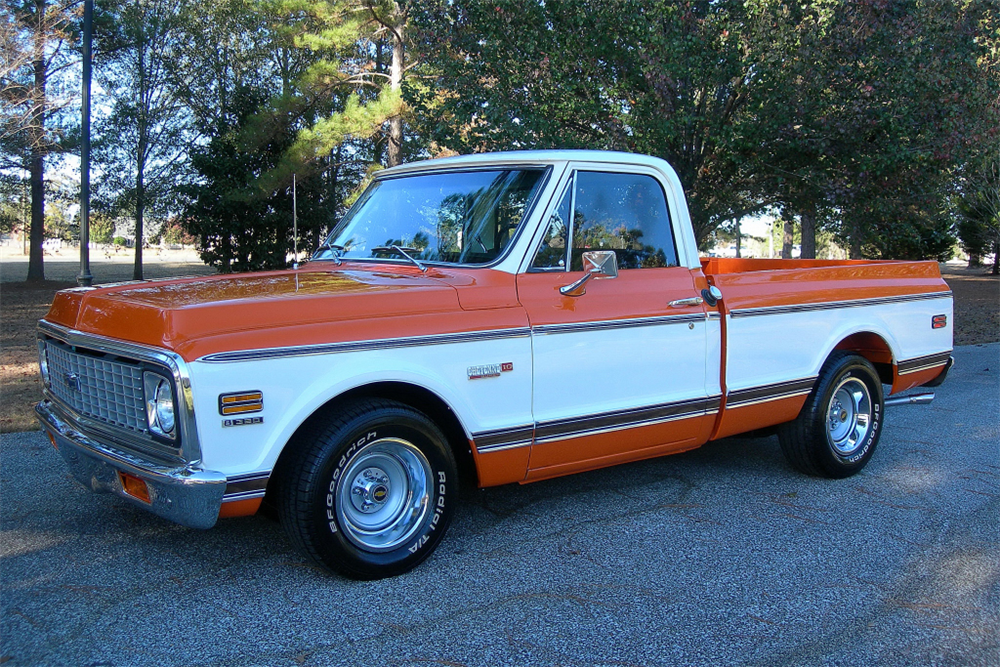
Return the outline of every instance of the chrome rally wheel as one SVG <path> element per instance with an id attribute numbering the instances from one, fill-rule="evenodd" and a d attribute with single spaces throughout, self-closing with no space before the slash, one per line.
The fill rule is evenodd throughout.
<path id="1" fill-rule="evenodd" d="M 872 426 L 872 398 L 865 383 L 854 377 L 847 377 L 835 389 L 827 411 L 828 436 L 830 444 L 839 456 L 846 458 L 855 453 L 864 443 Z"/>
<path id="2" fill-rule="evenodd" d="M 397 438 L 386 438 L 367 445 L 355 454 L 338 480 L 336 509 L 339 522 L 347 538 L 361 549 L 377 552 L 392 550 L 409 539 L 425 520 L 428 513 L 432 481 L 432 470 L 429 462 L 422 452 L 411 443 Z"/>

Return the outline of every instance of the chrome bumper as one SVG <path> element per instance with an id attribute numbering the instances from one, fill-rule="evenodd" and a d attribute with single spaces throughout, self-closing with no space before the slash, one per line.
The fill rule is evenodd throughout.
<path id="1" fill-rule="evenodd" d="M 216 523 L 227 482 L 225 474 L 195 468 L 191 466 L 175 466 L 151 461 L 94 440 L 77 430 L 58 415 L 47 399 L 36 406 L 36 413 L 44 429 L 53 437 L 57 447 L 76 479 L 94 491 L 114 493 L 159 516 L 177 523 L 194 528 L 210 528 Z M 150 503 L 145 502 L 126 493 L 123 488 L 119 472 L 123 472 L 143 480 L 148 487 Z"/>

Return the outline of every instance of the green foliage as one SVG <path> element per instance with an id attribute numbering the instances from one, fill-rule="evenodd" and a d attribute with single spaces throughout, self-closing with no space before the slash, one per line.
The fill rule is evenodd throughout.
<path id="1" fill-rule="evenodd" d="M 769 118 L 751 115 L 751 86 L 758 63 L 756 57 L 769 43 L 768 3 L 716 2 L 631 2 L 627 0 L 592 4 L 556 0 L 552 2 L 481 3 L 472 1 L 430 3 L 414 17 L 421 29 L 419 43 L 440 85 L 406 89 L 407 98 L 427 122 L 426 129 L 438 143 L 461 152 L 521 148 L 600 148 L 653 154 L 671 161 L 685 186 L 697 237 L 701 239 L 724 221 L 765 206 L 751 197 L 756 173 L 742 153 L 761 142 Z"/>
<path id="2" fill-rule="evenodd" d="M 43 242 L 46 212 L 45 199 L 46 161 L 73 148 L 75 115 L 67 112 L 74 98 L 62 92 L 72 78 L 67 72 L 74 58 L 71 45 L 76 41 L 80 4 L 34 0 L 10 0 L 4 3 L 0 19 L 0 104 L 0 170 L 29 170 L 31 183 L 30 226 L 30 247 L 27 281 L 44 280 Z"/>
<path id="3" fill-rule="evenodd" d="M 112 216 L 127 216 L 135 220 L 136 249 L 134 279 L 142 278 L 142 241 L 165 220 L 174 204 L 175 186 L 184 168 L 189 134 L 188 112 L 178 91 L 181 85 L 177 54 L 184 46 L 190 26 L 185 23 L 184 0 L 148 0 L 138 3 L 127 0 L 102 0 L 101 7 L 106 20 L 99 22 L 98 40 L 101 63 L 98 77 L 111 102 L 110 113 L 98 123 L 99 140 L 94 145 L 94 161 L 105 174 L 97 182 L 95 208 Z M 147 217 L 156 219 L 159 224 L 148 224 Z"/>
<path id="4" fill-rule="evenodd" d="M 181 221 L 177 218 L 173 218 L 164 224 L 160 231 L 160 239 L 165 243 L 172 245 L 180 245 L 190 246 L 198 244 L 198 239 L 186 231 Z"/>
<path id="5" fill-rule="evenodd" d="M 92 212 L 90 216 L 89 225 L 89 233 L 90 241 L 94 243 L 110 243 L 113 239 L 115 228 L 114 221 L 111 217 Z"/>
<path id="6" fill-rule="evenodd" d="M 78 205 L 80 188 L 79 182 L 64 174 L 55 174 L 46 181 L 45 194 L 46 205 L 45 210 L 44 227 L 45 239 L 60 239 L 64 241 L 79 240 L 79 209 Z"/>
<path id="7" fill-rule="evenodd" d="M 295 129 L 279 118 L 270 117 L 264 133 L 257 114 L 265 103 L 264 95 L 250 89 L 243 89 L 235 92 L 209 143 L 194 150 L 190 160 L 199 180 L 185 189 L 189 200 L 184 217 L 184 229 L 199 239 L 199 251 L 204 261 L 224 272 L 260 270 L 285 268 L 293 248 L 292 225 L 292 178 L 274 187 L 271 179 L 261 180 L 262 175 L 272 173 L 294 141 Z M 297 179 L 298 223 L 300 236 L 316 239 L 321 230 L 329 226 L 336 208 L 328 205 L 324 178 L 313 172 L 300 174 Z"/>
<path id="8" fill-rule="evenodd" d="M 1000 118 L 1000 0 L 935 3 L 930 0 L 609 0 L 587 3 L 574 0 L 214 0 L 206 4 L 185 0 L 98 0 L 95 71 L 107 103 L 95 106 L 95 214 L 167 222 L 185 208 L 185 227 L 196 234 L 206 259 L 226 271 L 283 266 L 290 243 L 290 184 L 297 174 L 304 248 L 313 245 L 361 191 L 377 168 L 428 155 L 534 148 L 612 149 L 663 156 L 682 178 L 698 243 L 727 236 L 738 218 L 767 210 L 792 220 L 814 220 L 817 239 L 833 238 L 857 257 L 944 257 L 956 230 L 970 254 L 988 254 L 994 224 L 976 208 L 976 170 L 985 146 L 995 146 Z M 31 28 L 36 1 L 8 2 L 12 20 L 0 25 L 5 54 L 0 121 L 0 176 L 31 164 L 37 223 L 42 223 L 42 159 L 71 145 L 75 134 L 60 107 L 71 102 L 78 85 L 62 86 L 77 27 L 76 5 L 47 4 L 44 25 Z M 37 40 L 49 54 L 48 89 L 39 89 L 30 61 Z M 97 216 L 92 223 L 94 240 L 114 235 Z M 0 225 L 9 229 L 15 219 L 7 202 L 0 207 Z M 66 206 L 54 200 L 44 218 L 65 217 Z M 161 237 L 180 234 L 175 224 L 162 230 Z M 811 235 L 797 231 L 804 249 Z"/>
<path id="9" fill-rule="evenodd" d="M 957 198 L 958 235 L 964 250 L 970 257 L 970 265 L 977 265 L 982 257 L 992 252 L 994 256 L 993 274 L 1000 274 L 1000 150 L 989 151 L 977 161 L 971 163 L 962 181 L 961 191 Z"/>
<path id="10" fill-rule="evenodd" d="M 0 172 L 0 233 L 8 234 L 15 229 L 22 229 L 27 217 L 27 183 L 21 178 L 12 174 Z"/>
<path id="11" fill-rule="evenodd" d="M 327 155 L 349 137 L 367 139 L 373 136 L 390 116 L 399 113 L 402 101 L 399 92 L 384 87 L 376 99 L 364 104 L 357 94 L 351 94 L 347 99 L 344 109 L 319 120 L 310 126 L 302 129 L 290 149 L 288 156 L 293 164 L 302 164 Z"/>
<path id="12" fill-rule="evenodd" d="M 955 238 L 950 220 L 943 216 L 931 217 L 922 217 L 919 212 L 913 211 L 912 216 L 893 221 L 882 227 L 876 226 L 869 227 L 866 231 L 868 236 L 863 242 L 862 251 L 864 257 L 879 259 L 920 260 L 933 259 L 942 262 L 950 260 L 954 253 Z"/>
<path id="13" fill-rule="evenodd" d="M 279 7 L 294 19 L 288 26 L 296 48 L 308 50 L 311 56 L 308 65 L 291 80 L 291 92 L 272 102 L 272 113 L 290 112 L 299 114 L 304 123 L 283 164 L 275 173 L 276 178 L 286 178 L 290 171 L 324 158 L 348 142 L 372 140 L 377 160 L 391 166 L 400 162 L 403 149 L 402 125 L 405 109 L 400 90 L 400 83 L 405 74 L 407 2 L 359 0 L 337 0 L 318 2 L 299 0 L 285 0 Z"/>
<path id="14" fill-rule="evenodd" d="M 441 0 L 424 4 L 415 15 L 427 75 L 437 75 L 437 85 L 411 85 L 403 92 L 436 143 L 461 152 L 521 148 L 608 148 L 653 154 L 670 160 L 684 184 L 697 238 L 703 242 L 718 226 L 773 205 L 793 216 L 809 210 L 834 221 L 848 247 L 880 255 L 937 256 L 943 253 L 938 218 L 950 194 L 954 171 L 971 148 L 999 126 L 996 31 L 997 1 L 936 4 L 919 0 L 861 0 L 849 3 L 820 0 L 793 4 L 770 0 L 743 0 L 579 3 L 566 0 L 480 3 L 474 0 Z"/>
<path id="15" fill-rule="evenodd" d="M 996 102 L 1000 89 L 996 75 L 996 35 L 989 39 L 984 29 L 1000 8 L 996 2 L 930 3 L 914 0 L 866 0 L 849 3 L 804 3 L 783 36 L 781 67 L 764 70 L 762 78 L 769 87 L 788 98 L 788 104 L 770 104 L 766 109 L 777 118 L 779 133 L 763 146 L 773 188 L 784 207 L 794 215 L 813 205 L 834 211 L 833 222 L 841 242 L 855 254 L 883 257 L 941 257 L 947 255 L 948 223 L 942 218 L 955 184 L 954 171 L 1000 122 Z"/>

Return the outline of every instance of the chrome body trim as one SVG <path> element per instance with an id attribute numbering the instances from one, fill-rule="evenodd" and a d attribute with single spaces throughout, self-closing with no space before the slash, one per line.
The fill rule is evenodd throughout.
<path id="1" fill-rule="evenodd" d="M 732 318 L 808 312 L 832 309 L 873 306 L 879 305 L 936 299 L 952 299 L 952 291 L 938 292 L 852 300 L 806 304 L 795 304 L 755 308 L 734 309 L 729 312 Z"/>
<path id="2" fill-rule="evenodd" d="M 535 425 L 529 424 L 517 427 L 477 433 L 472 436 L 477 452 L 481 454 L 526 446 L 530 446 L 534 437 Z"/>
<path id="3" fill-rule="evenodd" d="M 906 360 L 900 360 L 896 362 L 897 370 L 897 375 L 901 376 L 942 366 L 949 365 L 950 367 L 952 350 L 943 352 L 914 358 Z"/>
<path id="4" fill-rule="evenodd" d="M 739 390 L 730 392 L 727 397 L 726 409 L 739 408 L 787 398 L 808 395 L 811 391 L 818 377 L 814 376 L 806 378 Z"/>
<path id="5" fill-rule="evenodd" d="M 197 431 L 189 370 L 186 362 L 178 355 L 170 351 L 150 346 L 122 341 L 78 331 L 42 320 L 38 324 L 39 338 L 51 337 L 67 345 L 115 355 L 142 363 L 152 364 L 166 371 L 172 377 L 177 400 L 176 411 L 179 433 L 179 445 L 165 444 L 152 438 L 140 437 L 124 429 L 115 428 L 79 414 L 55 396 L 47 388 L 43 388 L 45 398 L 58 406 L 65 419 L 87 435 L 102 441 L 109 440 L 115 445 L 160 458 L 194 465 L 200 462 L 202 457 Z"/>
<path id="6" fill-rule="evenodd" d="M 403 348 L 420 346 L 526 337 L 530 335 L 531 330 L 526 327 L 507 329 L 464 332 L 397 338 L 331 343 L 215 353 L 201 357 L 198 361 L 213 363 L 221 363 L 315 355 Z"/>
<path id="7" fill-rule="evenodd" d="M 226 363 L 314 355 L 367 351 L 493 340 L 562 333 L 700 322 L 719 317 L 718 313 L 697 313 L 605 321 L 544 325 L 531 327 L 438 334 L 420 336 L 295 346 L 214 353 L 203 356 L 198 361 L 210 363 Z"/>
<path id="8" fill-rule="evenodd" d="M 271 471 L 234 476 L 227 479 L 223 500 L 225 502 L 264 497 L 267 485 L 271 475 Z"/>
<path id="9" fill-rule="evenodd" d="M 532 334 L 541 335 L 628 328 L 702 322 L 710 318 L 704 312 L 695 314 L 684 314 L 668 316 L 659 316 L 627 319 L 544 325 L 535 326 L 531 328 Z"/>
<path id="10" fill-rule="evenodd" d="M 534 424 L 473 434 L 472 439 L 477 452 L 482 454 L 585 436 L 659 424 L 718 413 L 722 397 L 715 396 L 630 409 L 614 411 L 565 419 L 540 422 Z"/>
<path id="11" fill-rule="evenodd" d="M 604 413 L 567 419 L 536 423 L 536 444 L 568 439 L 664 423 L 718 413 L 722 397 L 717 396 Z"/>
<path id="12" fill-rule="evenodd" d="M 204 470 L 193 464 L 178 464 L 152 460 L 93 439 L 63 419 L 51 401 L 45 400 L 36 405 L 36 413 L 44 429 L 52 438 L 74 477 L 93 491 L 113 493 L 163 518 L 194 528 L 210 528 L 216 523 L 227 482 L 225 474 Z M 123 489 L 119 471 L 144 480 L 148 488 L 150 499 L 148 504 L 126 493 Z"/>

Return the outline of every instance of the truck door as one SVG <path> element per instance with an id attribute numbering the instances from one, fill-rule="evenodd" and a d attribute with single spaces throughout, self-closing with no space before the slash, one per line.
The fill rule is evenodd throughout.
<path id="1" fill-rule="evenodd" d="M 528 316 L 532 334 L 534 442 L 531 450 L 528 479 L 536 479 L 694 448 L 707 441 L 720 400 L 706 390 L 706 356 L 708 352 L 708 315 L 699 298 L 692 271 L 679 265 L 664 188 L 658 179 L 638 168 L 634 173 L 579 170 L 570 172 L 527 270 L 517 276 L 518 297 Z M 593 250 L 614 251 L 618 272 L 616 277 L 595 276 L 569 295 L 559 290 L 584 277 L 584 253 Z"/>

